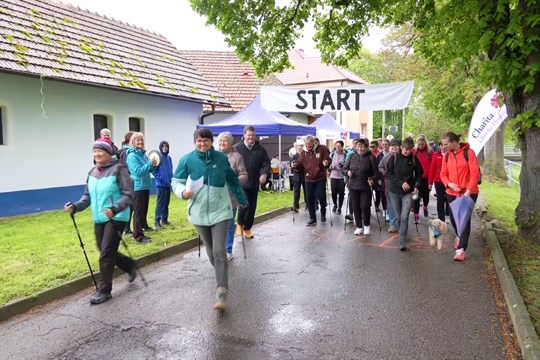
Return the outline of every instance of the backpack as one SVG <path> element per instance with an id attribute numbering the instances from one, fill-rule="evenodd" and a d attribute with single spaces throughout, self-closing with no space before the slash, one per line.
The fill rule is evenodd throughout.
<path id="1" fill-rule="evenodd" d="M 466 160 L 467 164 L 469 160 L 468 151 L 469 149 L 467 148 L 463 150 L 465 162 Z M 480 166 L 478 167 L 480 175 L 477 183 L 479 186 L 482 182 L 482 175 Z M 448 163 L 449 153 L 447 152 L 445 156 L 446 163 Z"/>
<path id="2" fill-rule="evenodd" d="M 123 148 L 119 150 L 117 155 L 120 165 L 121 163 L 124 167 L 128 168 L 127 163 L 127 148 Z"/>

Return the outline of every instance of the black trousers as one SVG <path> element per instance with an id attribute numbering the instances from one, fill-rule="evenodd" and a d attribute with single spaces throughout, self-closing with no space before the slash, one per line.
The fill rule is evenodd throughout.
<path id="1" fill-rule="evenodd" d="M 105 293 L 110 293 L 112 290 L 112 282 L 114 269 L 115 265 L 126 272 L 130 272 L 135 264 L 134 260 L 118 252 L 118 249 L 122 232 L 125 228 L 126 222 L 109 221 L 102 224 L 95 224 L 95 234 L 97 247 L 100 252 L 99 265 L 100 273 L 101 277 L 98 283 L 98 291 Z"/>
<path id="2" fill-rule="evenodd" d="M 441 182 L 434 182 L 435 189 L 437 197 L 436 199 L 437 203 L 437 211 L 438 219 L 442 221 L 445 221 L 445 216 L 448 215 L 450 210 L 448 200 L 446 196 L 446 189 L 443 183 Z"/>
<path id="3" fill-rule="evenodd" d="M 344 202 L 345 188 L 345 183 L 344 179 L 341 179 L 331 178 L 331 190 L 333 205 L 339 209 L 341 209 Z"/>
<path id="4" fill-rule="evenodd" d="M 459 237 L 459 244 L 458 248 L 462 248 L 466 250 L 468 246 L 468 241 L 470 236 L 471 226 L 471 221 L 472 215 L 468 221 Z M 451 210 L 450 212 L 450 217 L 451 223 L 457 235 L 457 229 L 456 224 Z M 450 204 L 458 197 L 447 194 L 448 203 Z M 477 197 L 478 199 L 478 194 L 473 194 L 469 197 L 476 203 Z"/>
<path id="5" fill-rule="evenodd" d="M 354 216 L 355 223 L 357 228 L 361 228 L 364 226 L 370 226 L 370 208 L 372 200 L 372 190 L 364 190 L 350 189 L 350 203 L 352 204 L 352 208 Z"/>
<path id="6" fill-rule="evenodd" d="M 317 202 L 320 204 L 321 215 L 326 215 L 326 208 L 327 204 L 326 197 L 326 178 L 315 182 L 307 181 L 305 183 L 306 197 L 310 219 L 312 220 L 316 220 L 316 210 L 315 210 Z"/>
<path id="7" fill-rule="evenodd" d="M 133 214 L 133 238 L 137 241 L 141 241 L 144 234 L 143 229 L 149 227 L 147 221 L 147 217 L 149 202 L 149 190 L 134 191 Z"/>
<path id="8" fill-rule="evenodd" d="M 255 213 L 256 211 L 258 195 L 258 188 L 252 189 L 248 189 L 244 188 L 245 193 L 248 201 L 248 206 L 244 208 L 239 208 L 238 215 L 238 225 L 243 226 L 244 230 L 249 230 L 253 227 Z"/>
<path id="9" fill-rule="evenodd" d="M 294 189 L 293 196 L 293 207 L 297 209 L 299 208 L 300 194 L 301 188 L 303 188 L 303 195 L 304 201 L 307 205 L 306 196 L 306 192 L 305 181 L 304 176 L 300 176 L 300 180 L 294 180 L 294 186 L 293 191 Z"/>
<path id="10" fill-rule="evenodd" d="M 420 199 L 422 199 L 423 205 L 426 206 L 429 204 L 430 190 L 428 186 L 428 181 L 423 179 L 422 178 L 419 190 L 419 196 L 417 200 L 415 202 L 413 199 L 413 206 L 414 214 L 419 214 L 420 206 Z"/>

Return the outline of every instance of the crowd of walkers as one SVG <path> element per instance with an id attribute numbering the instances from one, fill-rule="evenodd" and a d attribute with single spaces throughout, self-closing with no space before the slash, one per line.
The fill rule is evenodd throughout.
<path id="1" fill-rule="evenodd" d="M 103 129 L 93 145 L 94 166 L 89 172 L 84 193 L 78 201 L 66 203 L 65 208 L 71 215 L 90 207 L 95 228 L 96 243 L 100 253 L 99 265 L 101 277 L 90 300 L 91 304 L 99 304 L 111 298 L 113 272 L 115 265 L 129 274 L 129 282 L 134 281 L 137 275 L 137 262 L 117 251 L 124 234 L 132 234 L 134 241 L 143 244 L 150 242 L 149 232 L 169 224 L 169 208 L 171 193 L 188 202 L 188 221 L 194 225 L 215 271 L 216 285 L 214 309 L 222 311 L 226 309 L 226 297 L 228 289 L 228 262 L 233 259 L 234 235 L 241 235 L 250 239 L 256 237 L 252 230 L 260 187 L 267 183 L 271 165 L 267 151 L 256 139 L 255 128 L 246 125 L 241 141 L 233 146 L 233 136 L 227 132 L 218 135 L 216 150 L 212 132 L 207 129 L 197 129 L 194 134 L 194 149 L 180 159 L 174 173 L 167 140 L 159 144 L 159 159 L 147 155 L 143 133 L 129 131 L 125 136 L 120 149 L 114 146 L 109 129 Z M 461 196 L 470 196 L 475 202 L 478 195 L 479 168 L 475 154 L 466 143 L 460 143 L 457 134 L 449 132 L 442 135 L 440 147 L 436 147 L 420 135 L 415 144 L 412 138 L 372 141 L 364 138 L 354 139 L 351 149 L 345 149 L 343 140 L 336 141 L 332 151 L 310 135 L 295 143 L 290 151 L 293 189 L 293 212 L 299 212 L 301 189 L 309 216 L 307 227 L 327 222 L 327 210 L 338 215 L 344 213 L 346 220 L 355 223 L 354 235 L 370 235 L 371 206 L 389 223 L 388 232 L 393 233 L 399 232 L 399 249 L 406 252 L 409 215 L 413 212 L 414 222 L 419 223 L 421 209 L 426 218 L 431 191 L 434 184 L 437 203 L 437 217 L 443 222 L 449 214 L 452 225 L 457 227 L 448 205 Z M 470 229 L 470 221 L 453 244 L 456 250 L 454 259 L 461 261 L 465 259 Z M 157 194 L 153 229 L 148 225 L 147 218 L 152 177 Z M 327 204 L 327 188 L 331 191 L 332 204 Z"/>

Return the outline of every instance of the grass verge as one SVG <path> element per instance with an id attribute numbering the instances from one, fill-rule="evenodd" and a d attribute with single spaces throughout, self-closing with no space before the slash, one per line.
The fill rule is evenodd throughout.
<path id="1" fill-rule="evenodd" d="M 81 247 L 70 216 L 64 211 L 52 211 L 44 213 L 0 219 L 0 306 L 12 300 L 30 295 L 59 285 L 87 274 L 88 270 Z M 173 225 L 146 234 L 152 237 L 152 243 L 141 245 L 133 241 L 132 237 L 126 237 L 131 256 L 138 257 L 151 253 L 168 246 L 193 238 L 196 234 L 195 228 L 187 220 L 187 202 L 173 196 L 171 199 L 169 220 Z M 98 252 L 95 244 L 94 229 L 90 209 L 75 215 L 78 228 L 93 270 L 98 271 Z M 292 205 L 292 192 L 277 193 L 259 192 L 257 214 L 258 214 Z M 154 222 L 155 196 L 150 196 L 148 223 L 152 226 Z M 124 251 L 121 245 L 120 251 Z"/>
<path id="2" fill-rule="evenodd" d="M 521 237 L 517 233 L 517 228 L 514 222 L 514 211 L 519 201 L 519 188 L 515 185 L 509 188 L 506 182 L 486 178 L 482 184 L 480 190 L 488 203 L 487 216 L 488 220 L 496 219 L 500 222 L 495 228 L 497 236 L 506 258 L 511 272 L 526 305 L 537 333 L 540 334 L 540 245 L 537 245 Z"/>

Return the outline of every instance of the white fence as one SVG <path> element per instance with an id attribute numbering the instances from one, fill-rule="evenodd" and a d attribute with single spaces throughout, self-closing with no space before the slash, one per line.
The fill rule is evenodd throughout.
<path id="1" fill-rule="evenodd" d="M 505 169 L 508 179 L 508 184 L 511 188 L 515 183 L 519 188 L 519 177 L 521 170 L 521 163 L 512 161 L 505 159 L 504 162 Z"/>

